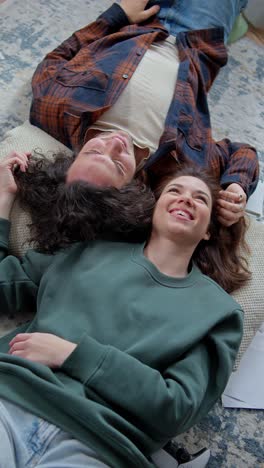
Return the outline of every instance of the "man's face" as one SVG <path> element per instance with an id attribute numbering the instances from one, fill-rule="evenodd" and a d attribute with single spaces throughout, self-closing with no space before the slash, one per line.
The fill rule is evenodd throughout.
<path id="1" fill-rule="evenodd" d="M 130 182 L 134 176 L 136 168 L 136 163 L 132 138 L 126 132 L 120 131 L 115 131 L 111 132 L 105 132 L 97 134 L 94 138 L 92 138 L 85 144 L 68 170 L 66 180 L 69 183 L 81 180 L 102 187 L 113 187 L 120 188 Z"/>

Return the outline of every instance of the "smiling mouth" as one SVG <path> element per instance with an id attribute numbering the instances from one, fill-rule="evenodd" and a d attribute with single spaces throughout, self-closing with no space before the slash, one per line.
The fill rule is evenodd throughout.
<path id="1" fill-rule="evenodd" d="M 168 212 L 177 218 L 189 221 L 192 221 L 194 218 L 191 212 L 190 212 L 187 210 L 173 209 Z"/>

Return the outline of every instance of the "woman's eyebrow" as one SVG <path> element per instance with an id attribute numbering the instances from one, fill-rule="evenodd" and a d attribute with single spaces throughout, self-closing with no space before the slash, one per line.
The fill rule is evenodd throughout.
<path id="1" fill-rule="evenodd" d="M 172 183 L 168 185 L 167 188 L 174 187 L 181 188 L 185 187 L 181 184 L 176 183 Z"/>
<path id="2" fill-rule="evenodd" d="M 185 187 L 181 184 L 177 183 L 173 183 L 167 186 L 168 190 L 170 188 L 176 187 L 177 188 L 183 188 Z M 198 190 L 194 190 L 195 193 L 204 195 L 205 196 L 209 199 L 210 199 L 210 197 L 207 193 L 200 189 L 196 189 Z"/>
<path id="3" fill-rule="evenodd" d="M 195 193 L 201 194 L 205 196 L 209 199 L 210 199 L 209 195 L 205 192 L 204 191 L 199 189 L 200 190 L 196 190 Z"/>

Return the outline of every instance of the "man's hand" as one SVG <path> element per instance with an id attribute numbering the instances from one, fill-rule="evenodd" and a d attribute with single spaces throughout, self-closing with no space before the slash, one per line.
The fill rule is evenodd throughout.
<path id="1" fill-rule="evenodd" d="M 28 159 L 30 156 L 30 152 L 20 153 L 13 151 L 7 156 L 0 160 L 0 217 L 8 219 L 16 194 L 17 190 L 17 186 L 14 178 L 13 171 L 17 166 L 23 172 L 25 172 L 28 166 Z"/>
<path id="2" fill-rule="evenodd" d="M 227 227 L 238 222 L 239 219 L 244 216 L 246 204 L 247 200 L 246 195 L 242 187 L 239 184 L 233 183 L 225 189 L 219 192 L 218 206 L 218 219 L 220 223 Z"/>
<path id="3" fill-rule="evenodd" d="M 120 5 L 126 14 L 129 20 L 130 24 L 139 23 L 140 23 L 147 20 L 152 16 L 158 13 L 158 12 L 160 8 L 157 4 L 145 10 L 145 8 L 149 0 L 121 0 Z"/>
<path id="4" fill-rule="evenodd" d="M 60 367 L 77 346 L 76 344 L 63 339 L 55 335 L 46 333 L 22 333 L 17 335 L 10 341 L 9 345 L 10 347 L 9 354 L 27 359 L 47 366 L 51 368 Z"/>

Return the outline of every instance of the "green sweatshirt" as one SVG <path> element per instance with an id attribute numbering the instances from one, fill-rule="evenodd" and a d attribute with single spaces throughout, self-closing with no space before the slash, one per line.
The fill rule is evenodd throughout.
<path id="1" fill-rule="evenodd" d="M 148 455 L 160 448 L 172 437 L 184 431 L 197 422 L 208 412 L 225 387 L 240 343 L 242 331 L 242 312 L 238 304 L 213 281 L 204 275 L 194 266 L 186 278 L 177 279 L 162 274 L 143 254 L 143 245 L 100 241 L 78 244 L 53 256 L 44 255 L 32 250 L 21 260 L 8 255 L 9 221 L 0 220 L 0 312 L 5 314 L 28 310 L 36 311 L 34 319 L 0 340 L 0 395 L 58 426 L 103 455 L 106 463 L 113 468 L 153 467 Z M 52 370 L 46 366 L 7 354 L 9 340 L 19 332 L 36 332 L 51 333 L 78 344 L 76 348 L 59 369 Z"/>

